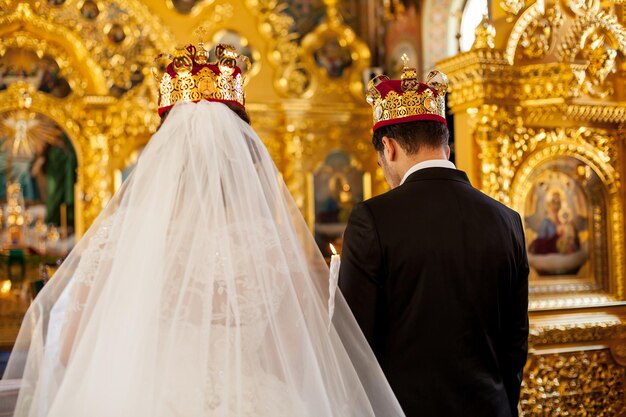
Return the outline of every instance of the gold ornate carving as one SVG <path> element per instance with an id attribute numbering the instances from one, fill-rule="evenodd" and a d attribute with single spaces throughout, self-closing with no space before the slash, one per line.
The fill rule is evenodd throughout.
<path id="1" fill-rule="evenodd" d="M 570 415 L 619 416 L 626 411 L 624 404 L 624 387 L 626 383 L 626 369 L 614 363 L 608 350 L 599 350 L 537 356 L 531 357 L 527 366 L 526 377 L 523 383 L 520 402 L 523 416 L 557 416 Z"/>
<path id="2" fill-rule="evenodd" d="M 624 29 L 609 6 L 602 8 L 596 0 L 585 2 L 570 3 L 562 14 L 560 3 L 536 2 L 524 11 L 516 22 L 511 24 L 511 31 L 505 50 L 474 50 L 443 61 L 439 66 L 450 78 L 451 89 L 449 102 L 455 114 L 463 113 L 472 126 L 465 140 L 471 140 L 470 148 L 476 157 L 472 159 L 474 179 L 485 192 L 519 210 L 523 208 L 523 196 L 527 194 L 532 173 L 550 161 L 560 158 L 577 160 L 595 172 L 601 180 L 603 190 L 596 190 L 607 200 L 592 211 L 592 226 L 603 232 L 591 244 L 595 259 L 606 256 L 610 258 L 590 266 L 594 280 L 563 281 L 532 287 L 531 309 L 553 309 L 596 305 L 623 299 L 625 294 L 624 239 L 624 208 L 620 175 L 623 169 L 621 149 L 621 127 L 626 121 L 626 111 L 622 103 L 613 99 L 610 94 L 621 74 L 611 74 L 622 51 Z M 522 56 L 524 33 L 533 33 L 535 19 L 543 20 L 544 35 L 553 45 L 556 38 L 568 34 L 560 48 L 554 48 L 541 40 L 531 42 L 541 59 L 528 60 L 531 55 Z M 507 31 L 503 24 L 498 31 Z"/>
<path id="3" fill-rule="evenodd" d="M 176 5 L 173 0 L 165 0 L 168 8 L 174 10 L 178 13 L 184 14 L 192 16 L 196 16 L 200 14 L 209 6 L 214 3 L 215 0 L 194 0 L 191 5 L 189 0 L 185 0 L 180 4 Z"/>
<path id="4" fill-rule="evenodd" d="M 31 111 L 47 115 L 63 129 L 70 139 L 78 157 L 76 208 L 76 228 L 79 235 L 90 225 L 113 194 L 112 171 L 116 160 L 145 142 L 158 123 L 155 104 L 151 99 L 149 103 L 140 97 L 129 97 L 118 103 L 111 97 L 98 98 L 94 96 L 82 98 L 76 96 L 64 99 L 59 99 L 37 91 L 31 91 Z M 22 93 L 17 82 L 0 94 L 0 113 L 12 110 L 19 104 Z"/>
<path id="5" fill-rule="evenodd" d="M 323 0 L 327 10 L 327 19 L 303 38 L 301 46 L 302 62 L 307 68 L 313 68 L 314 79 L 311 85 L 312 100 L 326 101 L 330 97 L 339 97 L 343 96 L 354 101 L 363 102 L 363 90 L 362 73 L 369 64 L 370 52 L 367 46 L 358 38 L 353 30 L 345 24 L 337 8 L 337 0 Z M 333 70 L 334 64 L 330 63 L 324 64 L 327 54 L 340 56 L 343 61 L 340 67 Z"/>
<path id="6" fill-rule="evenodd" d="M 601 0 L 565 0 L 564 2 L 567 6 L 568 10 L 572 13 L 577 16 L 584 16 L 584 15 L 597 13 L 600 9 L 601 5 Z"/>
<path id="7" fill-rule="evenodd" d="M 482 20 L 480 24 L 476 27 L 475 32 L 475 40 L 471 48 L 475 50 L 478 49 L 493 49 L 495 45 L 494 40 L 496 33 L 495 28 L 489 19 L 488 15 L 484 15 Z"/>
<path id="8" fill-rule="evenodd" d="M 513 15 L 518 15 L 521 10 L 526 6 L 524 0 L 503 0 L 500 2 L 500 6 L 504 11 Z"/>
<path id="9" fill-rule="evenodd" d="M 85 79 L 89 81 L 88 89 L 90 93 L 106 94 L 105 88 L 106 81 L 102 71 L 90 55 L 87 47 L 76 34 L 71 31 L 62 23 L 47 20 L 34 12 L 29 3 L 20 3 L 13 1 L 7 9 L 13 12 L 0 15 L 0 34 L 10 33 L 13 27 L 25 26 L 30 37 L 40 41 L 46 41 L 46 45 L 58 45 L 58 49 L 62 49 L 71 55 L 70 60 L 80 64 L 75 67 L 83 69 L 82 73 L 86 75 Z M 71 22 L 63 22 L 68 24 Z"/>
<path id="10" fill-rule="evenodd" d="M 315 172 L 318 167 L 323 164 L 325 158 L 331 151 L 342 150 L 351 155 L 360 164 L 359 168 L 370 173 L 377 173 L 377 166 L 376 157 L 369 139 L 369 133 L 371 126 L 371 114 L 368 108 L 355 109 L 350 113 L 346 113 L 339 107 L 330 105 L 328 109 L 307 110 L 305 106 L 294 103 L 285 115 L 286 137 L 282 160 L 283 164 L 281 170 L 284 179 L 298 205 L 307 216 L 307 220 L 311 225 L 313 221 L 310 211 L 305 208 L 312 206 L 314 196 L 301 191 L 307 190 L 307 183 L 310 173 Z M 372 184 L 373 192 L 377 194 L 386 190 L 384 178 L 376 177 Z M 301 116 L 306 110 L 307 118 L 303 120 Z"/>
<path id="11" fill-rule="evenodd" d="M 120 94 L 130 89 L 137 84 L 137 79 L 142 73 L 142 69 L 149 68 L 160 47 L 172 49 L 173 40 L 163 29 L 158 26 L 148 10 L 138 1 L 100 3 L 101 11 L 97 19 L 88 20 L 83 17 L 76 2 L 68 2 L 61 6 L 50 5 L 47 1 L 35 0 L 22 1 L 12 0 L 8 9 L 14 12 L 0 16 L 0 28 L 10 28 L 16 23 L 24 25 L 32 37 L 46 36 L 49 43 L 62 45 L 62 48 L 73 53 L 72 62 L 77 63 L 76 67 L 85 68 L 94 78 L 89 93 L 106 94 L 102 88 L 106 87 L 114 94 Z"/>
<path id="12" fill-rule="evenodd" d="M 626 108 L 620 104 L 608 103 L 604 105 L 599 105 L 579 104 L 575 105 L 565 104 L 548 105 L 541 108 L 531 108 L 527 109 L 527 121 L 531 124 L 536 125 L 549 120 L 553 120 L 558 117 L 564 117 L 568 120 L 575 120 L 581 123 L 590 123 L 617 124 L 626 119 Z"/>
<path id="13" fill-rule="evenodd" d="M 266 143 L 300 209 L 308 216 L 307 220 L 311 226 L 314 220 L 308 209 L 313 197 L 307 193 L 308 176 L 322 163 L 327 153 L 335 149 L 341 149 L 354 156 L 375 179 L 373 187 L 378 193 L 386 189 L 384 180 L 377 169 L 375 157 L 370 145 L 371 114 L 363 98 L 362 72 L 369 64 L 370 50 L 343 21 L 333 1 L 326 1 L 326 18 L 312 31 L 306 34 L 290 33 L 295 21 L 285 11 L 286 4 L 272 0 L 245 0 L 245 5 L 255 16 L 261 33 L 267 42 L 267 57 L 274 71 L 273 78 L 275 91 L 288 99 L 275 107 L 253 102 L 248 106 L 254 126 Z M 325 67 L 325 51 L 336 52 L 348 61 L 340 68 L 334 68 L 332 62 Z"/>
<path id="14" fill-rule="evenodd" d="M 555 106 L 564 106 L 567 100 L 581 96 L 582 80 L 578 77 L 579 71 L 584 70 L 585 66 L 574 63 L 558 63 L 527 65 L 522 67 L 510 67 L 498 51 L 478 50 L 470 54 L 466 54 L 447 60 L 444 64 L 440 64 L 440 68 L 450 76 L 450 92 L 449 103 L 453 106 L 471 107 L 480 101 L 493 101 L 500 104 L 513 105 L 526 104 L 531 101 L 541 103 L 541 112 L 544 107 Z M 617 106 L 608 106 L 617 110 L 612 115 L 621 113 Z M 532 111 L 533 107 L 527 105 L 527 111 Z M 598 117 L 599 113 L 594 111 L 593 115 Z M 573 111 L 572 107 L 567 111 Z"/>
<path id="15" fill-rule="evenodd" d="M 18 46 L 51 56 L 57 61 L 62 76 L 70 83 L 73 92 L 62 100 L 34 91 L 32 95 L 32 110 L 49 116 L 67 133 L 77 153 L 76 224 L 78 236 L 85 231 L 114 193 L 114 173 L 127 168 L 129 157 L 145 144 L 159 124 L 157 109 L 158 86 L 150 73 L 154 57 L 160 52 L 173 50 L 176 44 L 186 44 L 193 29 L 202 27 L 211 37 L 221 30 L 236 30 L 250 40 L 261 54 L 262 69 L 248 86 L 248 107 L 253 125 L 265 142 L 300 207 L 305 210 L 313 198 L 307 191 L 307 175 L 315 170 L 329 152 L 340 148 L 353 156 L 365 172 L 373 178 L 374 194 L 387 189 L 370 144 L 371 114 L 363 98 L 362 70 L 369 65 L 369 49 L 336 14 L 327 13 L 329 20 L 310 33 L 307 42 L 301 41 L 303 34 L 290 32 L 294 20 L 284 11 L 285 3 L 275 0 L 203 1 L 186 16 L 168 8 L 166 0 L 96 0 L 98 17 L 87 17 L 81 10 L 86 1 L 70 0 L 56 7 L 45 0 L 0 0 L 0 48 Z M 340 76 L 333 79 L 315 58 L 314 53 L 334 39 L 350 56 L 351 63 Z M 0 91 L 0 112 L 13 110 L 21 98 L 15 89 Z"/>
<path id="16" fill-rule="evenodd" d="M 549 326 L 543 326 L 539 328 L 531 328 L 529 336 L 529 345 L 535 347 L 542 345 L 577 343 L 604 341 L 621 338 L 626 330 L 626 324 L 622 323 L 617 317 L 616 319 L 596 322 L 567 324 L 567 325 L 562 324 Z"/>
<path id="17" fill-rule="evenodd" d="M 209 36 L 215 29 L 215 28 L 232 18 L 235 10 L 231 4 L 219 4 L 214 7 L 212 12 L 207 20 L 203 20 L 202 22 L 193 32 L 197 40 L 206 44 L 210 41 Z"/>
<path id="18" fill-rule="evenodd" d="M 599 285 L 595 284 L 588 287 L 582 286 L 555 286 L 551 285 L 547 286 L 541 286 L 536 290 L 530 292 L 543 294 L 543 297 L 530 296 L 532 297 L 529 301 L 529 311 L 549 310 L 553 310 L 604 305 L 615 302 L 618 297 L 611 295 L 592 293 L 588 293 L 585 291 L 596 291 Z M 553 292 L 552 296 L 548 295 Z"/>
<path id="19" fill-rule="evenodd" d="M 624 335 L 626 335 L 626 331 L 622 328 L 620 332 L 622 336 L 613 346 L 611 350 L 616 361 L 616 362 L 622 366 L 626 366 L 626 343 Z"/>
<path id="20" fill-rule="evenodd" d="M 477 142 L 481 150 L 479 158 L 484 161 L 482 165 L 483 180 L 482 187 L 491 195 L 505 203 L 519 206 L 522 197 L 519 192 L 511 193 L 516 190 L 513 184 L 513 176 L 517 175 L 517 182 L 523 184 L 527 175 L 534 170 L 542 160 L 562 155 L 585 158 L 601 173 L 611 193 L 615 193 L 620 185 L 615 169 L 618 163 L 616 143 L 619 139 L 614 132 L 598 129 L 575 128 L 537 129 L 525 127 L 520 107 L 511 109 L 494 105 L 484 106 L 472 113 L 475 124 L 473 128 L 477 134 Z"/>
<path id="21" fill-rule="evenodd" d="M 608 76 L 616 71 L 616 59 L 619 51 L 623 56 L 626 51 L 626 31 L 615 15 L 603 11 L 585 14 L 579 17 L 567 35 L 565 40 L 559 48 L 559 54 L 564 62 L 582 61 L 586 64 L 585 70 L 580 72 L 579 76 L 583 81 L 583 92 L 593 97 L 604 98 L 614 93 L 612 86 L 605 83 Z"/>
<path id="22" fill-rule="evenodd" d="M 489 195 L 518 210 L 523 209 L 523 202 L 532 184 L 531 175 L 546 162 L 558 158 L 572 158 L 580 161 L 599 175 L 605 190 L 607 202 L 600 204 L 603 211 L 593 219 L 595 230 L 604 230 L 611 238 L 611 243 L 608 247 L 601 242 L 594 244 L 595 250 L 608 251 L 613 260 L 623 260 L 624 245 L 623 218 L 623 203 L 620 197 L 621 181 L 617 172 L 622 163 L 618 152 L 620 136 L 616 130 L 593 128 L 532 128 L 525 125 L 526 114 L 521 107 L 484 106 L 469 110 L 473 122 L 472 135 L 477 145 L 480 164 L 480 187 Z M 545 284 L 534 288 L 534 293 L 553 294 L 547 297 L 534 297 L 531 301 L 531 309 L 575 307 L 600 304 L 622 298 L 624 294 L 624 263 L 611 262 L 611 272 L 604 271 L 607 263 L 598 261 L 594 275 L 597 279 L 586 283 L 566 284 Z M 612 288 L 602 281 L 610 275 L 616 285 Z M 599 260 L 604 254 L 600 252 L 594 257 Z M 605 225 L 604 218 L 615 220 Z M 570 294 L 564 297 L 556 294 Z"/>
<path id="23" fill-rule="evenodd" d="M 155 47 L 171 48 L 172 41 L 166 30 L 157 23 L 143 5 L 136 1 L 99 3 L 99 18 L 90 20 L 81 14 L 80 2 L 69 1 L 61 6 L 52 6 L 45 0 L 3 0 L 3 12 L 0 16 L 0 53 L 10 47 L 29 48 L 40 56 L 50 56 L 57 62 L 62 76 L 68 80 L 73 92 L 63 100 L 38 92 L 31 92 L 32 111 L 46 115 L 56 122 L 68 135 L 76 151 L 78 160 L 76 192 L 76 227 L 78 236 L 88 227 L 111 197 L 113 190 L 113 170 L 125 159 L 125 155 L 145 143 L 158 124 L 156 109 L 156 86 L 148 71 L 156 52 Z M 0 94 L 0 112 L 10 111 L 19 105 L 20 91 L 12 85 Z M 112 94 L 122 96 L 116 99 Z"/>
<path id="24" fill-rule="evenodd" d="M 561 9 L 558 3 L 546 8 L 542 16 L 529 25 L 523 33 L 520 40 L 520 44 L 522 47 L 521 56 L 528 59 L 538 59 L 546 56 L 553 46 L 556 38 L 556 33 L 563 23 L 563 19 Z"/>
<path id="25" fill-rule="evenodd" d="M 469 130 L 458 130 L 455 145 L 469 155 L 459 164 L 482 190 L 524 214 L 527 198 L 542 173 L 573 164 L 581 181 L 592 178 L 587 194 L 590 202 L 588 221 L 590 258 L 585 270 L 574 276 L 531 276 L 529 305 L 531 329 L 529 340 L 531 351 L 522 389 L 521 414 L 528 416 L 555 416 L 568 415 L 621 416 L 626 413 L 625 390 L 626 378 L 626 303 L 624 193 L 622 178 L 624 172 L 623 149 L 626 109 L 624 105 L 624 71 L 620 67 L 624 54 L 624 9 L 598 0 L 573 0 L 545 1 L 538 0 L 523 11 L 515 22 L 507 18 L 497 20 L 498 35 L 509 33 L 504 49 L 473 50 L 441 62 L 438 67 L 449 75 L 451 88 L 449 100 L 456 120 Z"/>
<path id="26" fill-rule="evenodd" d="M 497 97 L 502 100 L 512 97 L 515 89 L 514 78 L 505 72 L 506 62 L 502 53 L 496 50 L 480 49 L 467 54 L 463 54 L 440 63 L 438 67 L 449 77 L 450 87 L 449 104 L 453 106 L 462 105 L 466 108 L 472 106 L 479 101 Z"/>
<path id="27" fill-rule="evenodd" d="M 506 49 L 506 55 L 507 61 L 511 64 L 517 59 L 522 59 L 535 60 L 545 57 L 554 45 L 557 32 L 563 25 L 563 18 L 561 9 L 558 3 L 547 4 L 543 1 L 538 1 L 523 12 L 515 24 L 509 37 Z"/>
<path id="28" fill-rule="evenodd" d="M 0 56 L 4 55 L 7 49 L 12 48 L 20 48 L 34 51 L 40 59 L 45 54 L 54 59 L 58 66 L 61 74 L 68 82 L 74 94 L 80 95 L 84 94 L 85 88 L 88 86 L 86 82 L 71 64 L 71 59 L 63 49 L 47 41 L 34 38 L 30 33 L 23 31 L 17 31 L 5 37 L 0 38 Z"/>
<path id="29" fill-rule="evenodd" d="M 278 4 L 277 0 L 246 0 L 246 5 L 257 14 L 259 21 L 259 27 L 261 31 L 270 41 L 270 52 L 268 57 L 278 70 L 275 80 L 275 89 L 287 97 L 301 97 L 307 94 L 312 85 L 312 76 L 308 68 L 301 63 L 300 48 L 295 36 L 290 36 L 289 30 L 293 23 L 293 19 L 283 12 L 283 6 Z"/>

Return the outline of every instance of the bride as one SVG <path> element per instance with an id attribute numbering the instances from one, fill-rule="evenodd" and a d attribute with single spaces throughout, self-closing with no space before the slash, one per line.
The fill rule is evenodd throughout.
<path id="1" fill-rule="evenodd" d="M 146 147 L 133 173 L 33 303 L 27 313 L 4 377 L 23 379 L 14 416 L 85 417 L 214 417 L 329 417 L 404 416 L 397 401 L 342 296 L 338 292 L 332 324 L 328 314 L 328 269 L 264 145 L 245 119 L 243 81 L 236 52 L 231 47 L 217 46 L 218 63 L 207 64 L 208 51 L 190 45 L 178 51 L 160 78 L 159 112 L 166 117 Z"/>

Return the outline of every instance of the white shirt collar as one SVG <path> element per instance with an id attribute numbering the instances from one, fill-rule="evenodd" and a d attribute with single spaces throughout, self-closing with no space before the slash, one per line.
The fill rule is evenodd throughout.
<path id="1" fill-rule="evenodd" d="M 448 160 L 438 159 L 434 159 L 432 160 L 427 160 L 416 164 L 411 167 L 405 174 L 400 184 L 401 186 L 410 175 L 421 169 L 437 167 L 443 168 L 456 169 L 455 164 Z"/>

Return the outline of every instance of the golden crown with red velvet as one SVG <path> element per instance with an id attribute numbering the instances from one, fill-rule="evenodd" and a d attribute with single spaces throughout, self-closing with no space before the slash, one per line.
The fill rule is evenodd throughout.
<path id="1" fill-rule="evenodd" d="M 404 65 L 400 80 L 392 80 L 384 75 L 377 76 L 369 82 L 366 97 L 368 103 L 373 107 L 373 130 L 375 131 L 381 127 L 394 124 L 416 121 L 436 121 L 446 124 L 445 113 L 445 97 L 448 87 L 448 79 L 444 73 L 437 71 L 431 71 L 428 75 L 425 83 L 418 82 L 416 69 L 408 67 L 408 58 L 403 56 Z"/>
<path id="2" fill-rule="evenodd" d="M 202 42 L 197 46 L 190 44 L 181 48 L 177 48 L 173 55 L 167 54 L 160 54 L 156 59 L 157 68 L 154 74 L 159 84 L 159 92 L 158 111 L 160 116 L 178 102 L 196 102 L 204 100 L 228 103 L 245 109 L 245 102 L 244 85 L 245 77 L 237 62 L 242 61 L 247 65 L 246 72 L 249 68 L 249 60 L 244 56 L 238 54 L 235 48 L 229 45 L 219 44 L 215 47 L 216 62 L 209 63 L 209 52 Z"/>

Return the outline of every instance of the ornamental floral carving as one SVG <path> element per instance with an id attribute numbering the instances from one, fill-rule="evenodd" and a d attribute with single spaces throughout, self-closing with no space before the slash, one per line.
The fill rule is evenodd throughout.
<path id="1" fill-rule="evenodd" d="M 553 129 L 531 128 L 524 125 L 524 116 L 520 108 L 508 108 L 493 105 L 482 107 L 473 114 L 474 134 L 480 151 L 482 187 L 486 192 L 506 204 L 512 204 L 512 181 L 520 166 L 530 154 L 540 150 L 556 155 L 579 154 L 585 149 L 593 161 L 600 167 L 614 171 L 618 161 L 616 144 L 619 140 L 615 132 L 601 129 L 571 128 L 557 128 Z"/>
<path id="2" fill-rule="evenodd" d="M 528 363 L 522 388 L 520 402 L 522 416 L 537 416 L 554 417 L 566 415 L 602 416 L 619 416 L 626 411 L 624 403 L 624 387 L 626 383 L 626 369 L 616 364 L 612 359 L 609 350 L 599 350 L 537 356 L 531 357 Z"/>
<path id="3" fill-rule="evenodd" d="M 557 2 L 549 6 L 543 6 L 543 2 L 537 2 L 535 7 L 528 10 L 528 15 L 527 19 L 530 18 L 519 39 L 518 58 L 533 60 L 540 59 L 546 56 L 555 44 L 557 34 L 564 21 L 561 8 Z"/>
<path id="4" fill-rule="evenodd" d="M 568 33 L 564 41 L 559 48 L 559 55 L 564 62 L 578 62 L 583 64 L 584 68 L 578 71 L 578 76 L 582 81 L 582 92 L 596 98 L 604 98 L 613 94 L 613 87 L 607 82 L 616 69 L 617 56 L 626 54 L 626 31 L 615 15 L 603 10 L 597 13 L 580 16 Z"/>
<path id="5" fill-rule="evenodd" d="M 521 10 L 525 7 L 525 3 L 524 0 L 502 0 L 500 3 L 500 7 L 505 11 L 513 15 L 518 15 Z"/>

